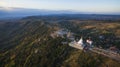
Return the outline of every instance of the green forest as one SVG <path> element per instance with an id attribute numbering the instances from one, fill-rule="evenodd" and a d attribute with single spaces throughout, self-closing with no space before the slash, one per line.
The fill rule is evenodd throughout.
<path id="1" fill-rule="evenodd" d="M 91 52 L 85 52 L 81 50 L 76 49 L 71 47 L 67 44 L 63 44 L 60 42 L 66 41 L 70 42 L 69 40 L 61 37 L 52 38 L 50 35 L 53 31 L 55 31 L 59 29 L 67 29 L 76 34 L 76 36 L 75 34 L 76 39 L 80 39 L 81 35 L 82 37 L 83 35 L 85 40 L 88 37 L 92 37 L 94 42 L 94 46 L 100 46 L 103 48 L 108 48 L 109 46 L 106 42 L 101 42 L 98 37 L 100 35 L 102 35 L 109 40 L 114 42 L 110 42 L 110 46 L 115 46 L 119 49 L 120 49 L 120 21 L 97 20 L 80 20 L 80 18 L 74 19 L 76 18 L 62 17 L 56 17 L 58 16 L 52 17 L 48 16 L 42 17 L 36 17 L 32 16 L 34 17 L 29 17 L 14 21 L 0 21 L 0 67 L 119 67 L 120 65 L 120 63 L 110 58 Z"/>

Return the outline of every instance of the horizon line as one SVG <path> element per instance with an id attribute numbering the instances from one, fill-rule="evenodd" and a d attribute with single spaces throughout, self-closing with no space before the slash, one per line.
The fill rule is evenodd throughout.
<path id="1" fill-rule="evenodd" d="M 29 9 L 36 10 L 40 10 L 53 11 L 65 11 L 76 12 L 76 14 L 94 14 L 107 15 L 120 15 L 120 12 L 95 12 L 87 11 L 89 12 L 85 11 L 82 11 L 70 9 L 45 9 L 33 8 L 29 8 L 19 7 L 4 7 L 0 6 L 0 8 L 5 9 L 3 10 L 9 11 L 8 9 L 10 8 L 11 9 L 10 12 L 11 10 L 16 9 Z M 71 12 L 71 14 L 72 14 L 72 13 Z"/>

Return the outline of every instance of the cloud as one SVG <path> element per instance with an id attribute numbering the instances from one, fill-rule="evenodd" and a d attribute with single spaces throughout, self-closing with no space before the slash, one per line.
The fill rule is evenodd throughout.
<path id="1" fill-rule="evenodd" d="M 0 6 L 2 10 L 3 9 L 7 11 L 9 11 L 13 9 L 7 6 L 9 5 L 5 2 L 0 2 Z"/>
<path id="2" fill-rule="evenodd" d="M 0 2 L 0 7 L 6 7 L 7 5 L 8 4 L 4 2 Z"/>

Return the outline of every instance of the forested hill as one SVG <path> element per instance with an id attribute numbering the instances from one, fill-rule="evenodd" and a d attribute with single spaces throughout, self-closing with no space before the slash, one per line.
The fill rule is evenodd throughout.
<path id="1" fill-rule="evenodd" d="M 64 38 L 60 37 L 53 38 L 49 35 L 52 33 L 57 30 L 65 28 L 77 34 L 76 36 L 81 37 L 78 35 L 83 35 L 83 34 L 87 36 L 91 35 L 92 36 L 95 34 L 102 34 L 112 36 L 116 36 L 116 37 L 120 35 L 119 33 L 120 25 L 119 21 L 111 21 L 110 23 L 107 21 L 102 21 L 92 20 L 88 21 L 75 19 L 70 20 L 68 16 L 68 19 L 64 19 L 64 17 L 62 17 L 58 19 L 56 19 L 53 17 L 48 16 L 47 18 L 50 18 L 50 20 L 45 17 L 41 17 L 33 18 L 30 17 L 22 19 L 17 21 L 7 22 L 2 21 L 0 24 L 0 67 L 108 67 L 106 66 L 113 67 L 119 67 L 120 65 L 119 63 L 109 58 L 105 57 L 101 55 L 90 52 L 84 52 L 80 50 L 69 47 L 68 44 L 63 44 L 61 43 L 65 41 L 69 41 Z M 120 47 L 118 44 L 119 44 L 119 42 L 115 42 L 116 47 Z M 107 46 L 102 45 L 104 49 Z M 98 32 L 93 32 L 96 30 L 98 30 Z M 94 26 L 99 25 L 96 27 Z M 81 32 L 82 30 L 82 34 Z M 114 30 L 114 34 L 113 32 Z"/>

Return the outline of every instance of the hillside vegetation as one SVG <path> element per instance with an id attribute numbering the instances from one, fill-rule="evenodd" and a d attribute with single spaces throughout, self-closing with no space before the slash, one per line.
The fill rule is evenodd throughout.
<path id="1" fill-rule="evenodd" d="M 120 65 L 120 63 L 116 61 L 101 55 L 95 53 L 89 52 L 84 52 L 81 50 L 76 49 L 68 46 L 68 44 L 62 44 L 61 42 L 67 40 L 64 38 L 59 37 L 53 38 L 50 35 L 53 31 L 64 28 L 67 29 L 76 34 L 76 38 L 81 38 L 79 37 L 84 36 L 84 38 L 86 38 L 90 36 L 94 38 L 93 39 L 95 43 L 96 46 L 101 44 L 102 43 L 98 44 L 99 42 L 97 36 L 101 35 L 105 35 L 105 37 L 115 37 L 115 41 L 114 43 L 111 43 L 119 48 L 120 48 L 120 42 L 116 40 L 120 40 L 119 38 L 120 34 L 120 21 L 107 21 L 87 20 L 80 20 L 74 19 L 70 20 L 69 17 L 64 19 L 63 20 L 64 17 L 56 19 L 53 17 L 49 17 L 49 21 L 46 17 L 39 17 L 37 18 L 31 17 L 32 18 L 28 17 L 30 18 L 25 18 L 15 22 L 1 22 L 0 25 L 0 67 L 119 67 Z M 101 47 L 106 48 L 106 46 L 104 43 Z"/>

